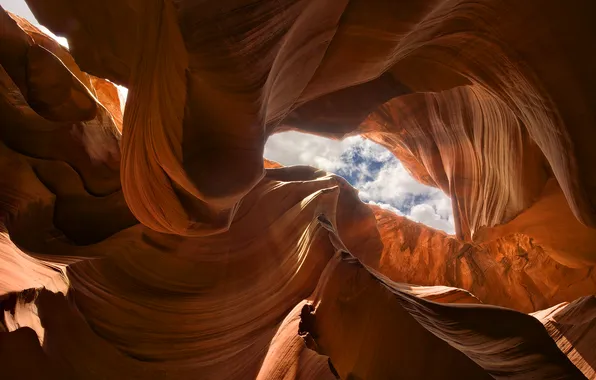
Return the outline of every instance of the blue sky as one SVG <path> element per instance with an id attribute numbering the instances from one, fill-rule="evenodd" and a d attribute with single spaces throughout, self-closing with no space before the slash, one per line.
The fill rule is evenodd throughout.
<path id="1" fill-rule="evenodd" d="M 410 176 L 401 163 L 387 150 L 381 146 L 358 136 L 346 138 L 342 141 L 331 140 L 316 136 L 294 132 L 285 132 L 271 136 L 265 148 L 265 157 L 287 166 L 300 164 L 313 166 L 339 175 L 345 178 L 359 190 L 360 197 L 363 201 L 377 205 L 413 220 L 443 231 L 454 234 L 453 218 L 450 199 L 443 193 L 437 189 L 420 184 Z M 24 0 L 0 0 L 0 4 L 4 9 L 23 17 L 39 26 Z M 44 31 L 51 35 L 65 46 L 69 46 L 64 38 L 54 36 L 50 31 L 43 27 Z M 127 90 L 119 85 L 119 94 L 123 101 L 126 96 Z"/>
<path id="2" fill-rule="evenodd" d="M 400 162 L 385 148 L 369 140 L 356 136 L 337 141 L 298 132 L 284 132 L 270 137 L 265 147 L 265 157 L 285 165 L 295 165 L 300 164 L 311 165 L 342 176 L 358 189 L 360 197 L 363 201 L 377 205 L 437 229 L 453 234 L 454 230 L 451 201 L 442 191 L 419 183 L 410 175 Z"/>

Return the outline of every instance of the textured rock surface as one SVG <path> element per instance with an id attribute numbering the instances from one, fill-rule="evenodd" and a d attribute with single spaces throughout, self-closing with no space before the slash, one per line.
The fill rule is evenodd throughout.
<path id="1" fill-rule="evenodd" d="M 535 318 L 512 310 L 473 304 L 453 305 L 441 303 L 441 297 L 429 303 L 424 295 L 417 294 L 406 287 L 387 281 L 373 271 L 367 269 L 351 255 L 343 253 L 333 258 L 323 274 L 311 306 L 303 309 L 300 329 L 309 347 L 330 357 L 338 374 L 343 378 L 432 378 L 444 379 L 459 378 L 487 379 L 495 378 L 582 378 L 582 374 L 556 345 L 544 328 Z M 362 342 L 367 342 L 367 349 L 362 348 Z M 433 358 L 432 365 L 428 365 L 429 357 Z"/>
<path id="2" fill-rule="evenodd" d="M 0 300 L 0 369 L 8 378 L 55 379 L 313 379 L 462 378 L 571 379 L 594 378 L 594 303 L 596 247 L 594 120 L 595 56 L 585 52 L 596 35 L 593 1 L 426 0 L 422 1 L 232 1 L 204 2 L 185 0 L 28 0 L 38 20 L 69 40 L 70 52 L 19 17 L 0 11 Z M 452 197 L 457 234 L 452 237 L 361 202 L 356 191 L 344 179 L 307 166 L 283 167 L 262 157 L 266 136 L 289 128 L 336 138 L 359 133 L 388 147 L 421 182 L 438 187 Z M 124 115 L 113 82 L 129 88 Z"/>
<path id="3" fill-rule="evenodd" d="M 570 268 L 558 263 L 551 258 L 542 246 L 538 245 L 534 239 L 522 234 L 513 234 L 481 244 L 464 243 L 454 237 L 412 221 L 389 211 L 374 207 L 378 228 L 384 243 L 383 253 L 376 269 L 394 281 L 422 285 L 445 285 L 467 289 L 485 303 L 507 307 L 527 312 L 543 309 L 558 303 L 596 293 L 596 275 L 591 267 L 579 268 Z"/>

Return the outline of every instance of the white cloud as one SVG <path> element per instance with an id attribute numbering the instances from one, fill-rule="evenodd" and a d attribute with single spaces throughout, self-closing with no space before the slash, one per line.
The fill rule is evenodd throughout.
<path id="1" fill-rule="evenodd" d="M 344 176 L 360 191 L 359 195 L 362 200 L 389 210 L 450 234 L 454 233 L 453 217 L 450 199 L 441 190 L 421 184 L 411 177 L 401 163 L 385 148 L 375 143 L 357 136 L 338 141 L 292 131 L 274 135 L 270 137 L 265 147 L 265 156 L 284 165 L 309 165 Z"/>
<path id="2" fill-rule="evenodd" d="M 442 218 L 433 207 L 432 205 L 425 203 L 421 204 L 413 206 L 410 213 L 407 217 L 417 222 L 419 222 L 434 228 L 437 229 L 442 230 L 450 234 L 454 234 L 454 228 L 453 223 L 451 218 L 447 220 Z"/>
<path id="3" fill-rule="evenodd" d="M 366 202 L 371 205 L 374 205 L 386 210 L 390 211 L 397 214 L 401 216 L 405 216 L 404 215 L 401 211 L 394 207 L 388 204 L 379 202 L 371 201 Z"/>
<path id="4" fill-rule="evenodd" d="M 296 165 L 311 165 L 330 172 L 337 171 L 342 164 L 340 157 L 342 152 L 346 150 L 351 145 L 353 138 L 349 138 L 342 141 L 331 140 L 312 135 L 295 132 L 291 131 L 274 135 L 270 137 L 265 147 L 265 157 L 278 162 L 285 166 Z"/>
<path id="5" fill-rule="evenodd" d="M 373 181 L 365 182 L 359 184 L 364 199 L 381 199 L 387 203 L 400 204 L 407 202 L 409 198 L 416 195 L 420 196 L 431 197 L 440 196 L 439 193 L 444 194 L 440 190 L 421 184 L 414 179 L 410 175 L 399 161 L 395 160 L 386 164 Z"/>

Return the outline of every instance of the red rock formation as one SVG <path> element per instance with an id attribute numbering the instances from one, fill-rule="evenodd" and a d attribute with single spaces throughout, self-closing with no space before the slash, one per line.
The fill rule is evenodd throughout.
<path id="1" fill-rule="evenodd" d="M 383 279 L 379 274 L 369 270 L 348 253 L 335 255 L 322 276 L 312 304 L 303 308 L 300 330 L 305 337 L 307 346 L 322 354 L 329 355 L 339 376 L 346 379 L 423 378 L 454 379 L 459 378 L 487 379 L 492 378 L 583 378 L 581 373 L 557 346 L 540 323 L 535 318 L 512 310 L 473 304 L 453 305 L 441 303 L 441 297 L 432 302 L 402 286 Z"/>
<path id="2" fill-rule="evenodd" d="M 594 329 L 593 330 L 595 302 L 594 296 L 579 298 L 571 303 L 563 303 L 533 314 L 537 318 L 544 324 L 549 334 L 556 342 L 559 347 L 582 372 L 589 378 L 594 378 L 596 375 L 594 367 L 595 353 L 593 349 Z"/>
<path id="3" fill-rule="evenodd" d="M 441 231 L 437 231 L 378 207 L 374 207 L 378 228 L 384 242 L 383 252 L 378 264 L 373 267 L 394 281 L 412 284 L 427 285 L 446 285 L 469 290 L 484 303 L 508 307 L 526 312 L 530 312 L 546 308 L 558 303 L 596 293 L 596 275 L 591 267 L 577 268 L 570 268 L 558 263 L 551 258 L 545 249 L 532 238 L 522 234 L 513 234 L 481 244 L 464 243 Z"/>
<path id="4" fill-rule="evenodd" d="M 594 57 L 585 52 L 596 33 L 592 1 L 427 0 L 421 1 L 234 1 L 146 0 L 116 1 L 28 0 L 38 20 L 69 40 L 70 52 L 22 19 L 0 10 L 0 305 L 0 369 L 9 378 L 277 379 L 498 378 L 594 378 L 593 276 L 596 177 L 591 173 L 596 151 L 590 146 L 594 121 Z M 457 236 L 451 237 L 362 203 L 346 180 L 310 167 L 283 167 L 262 157 L 266 136 L 291 128 L 337 139 L 356 132 L 389 147 L 419 181 L 439 187 L 453 199 Z M 130 92 L 123 116 L 114 83 L 126 86 Z"/>

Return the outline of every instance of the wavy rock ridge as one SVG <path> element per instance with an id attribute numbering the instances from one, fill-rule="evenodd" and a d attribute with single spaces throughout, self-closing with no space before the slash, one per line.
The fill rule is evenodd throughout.
<path id="1" fill-rule="evenodd" d="M 595 151 L 591 145 L 595 115 L 596 57 L 585 52 L 596 34 L 593 1 L 434 0 L 414 1 L 232 1 L 204 2 L 185 0 L 27 0 L 38 21 L 69 40 L 68 51 L 25 20 L 0 10 L 0 287 L 0 369 L 7 378 L 24 379 L 393 379 L 461 378 L 570 379 L 596 378 L 594 347 L 596 235 Z M 335 139 L 358 133 L 389 148 L 419 181 L 439 188 L 452 198 L 457 234 L 451 237 L 360 201 L 355 190 L 343 178 L 309 167 L 283 167 L 262 157 L 267 136 L 285 130 L 298 130 Z M 129 88 L 124 115 L 113 82 Z"/>

